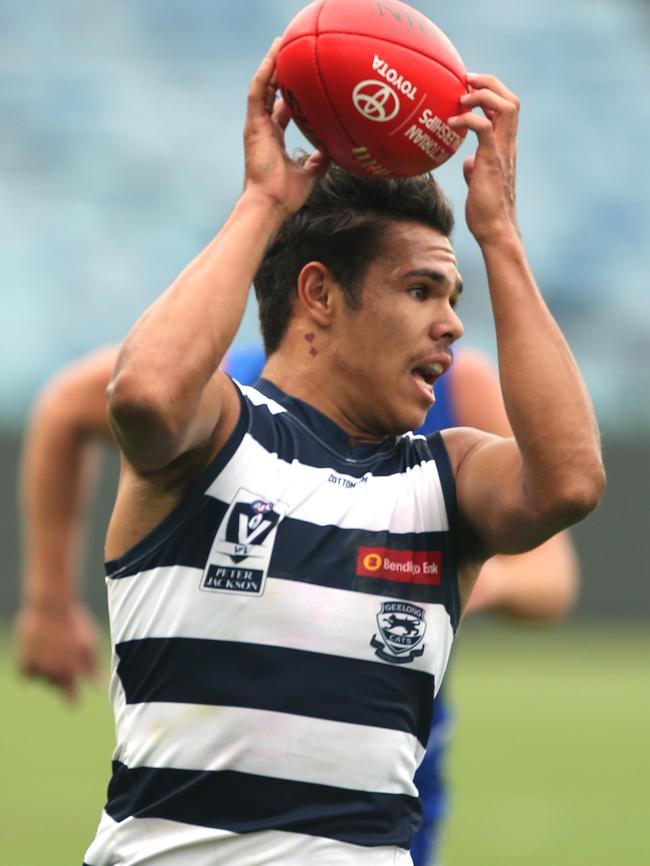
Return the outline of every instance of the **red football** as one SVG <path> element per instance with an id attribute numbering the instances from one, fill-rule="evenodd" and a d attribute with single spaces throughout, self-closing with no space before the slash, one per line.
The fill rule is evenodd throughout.
<path id="1" fill-rule="evenodd" d="M 453 130 L 445 123 L 451 115 L 460 113 L 459 97 L 467 91 L 466 71 L 460 56 L 445 34 L 422 14 L 399 0 L 315 0 L 293 19 L 284 33 L 277 61 L 278 85 L 297 125 L 312 144 L 349 171 L 383 177 L 407 177 L 427 172 L 445 162 L 459 147 L 465 134 Z"/>

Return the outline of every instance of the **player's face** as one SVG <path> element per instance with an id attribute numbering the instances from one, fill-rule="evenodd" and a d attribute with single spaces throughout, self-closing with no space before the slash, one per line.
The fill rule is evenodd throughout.
<path id="1" fill-rule="evenodd" d="M 337 339 L 339 368 L 346 388 L 354 392 L 353 399 L 361 426 L 378 433 L 399 433 L 419 427 L 434 402 L 433 385 L 451 363 L 450 345 L 463 334 L 463 328 L 454 308 L 463 289 L 450 240 L 438 232 L 421 224 L 395 222 L 387 230 L 380 254 L 368 267 L 363 283 L 361 309 L 344 311 L 339 320 Z"/>

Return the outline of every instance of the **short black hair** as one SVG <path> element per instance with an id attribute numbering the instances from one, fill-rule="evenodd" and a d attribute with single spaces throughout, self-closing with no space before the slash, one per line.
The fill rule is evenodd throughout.
<path id="1" fill-rule="evenodd" d="M 355 310 L 361 306 L 360 287 L 369 265 L 378 254 L 386 229 L 395 221 L 410 221 L 427 225 L 449 238 L 453 230 L 454 220 L 452 207 L 430 173 L 409 178 L 383 179 L 352 174 L 332 163 L 325 175 L 315 186 L 305 204 L 285 221 L 274 241 L 266 253 L 254 279 L 254 285 L 259 307 L 260 326 L 267 356 L 277 350 L 285 334 L 291 317 L 298 277 L 304 265 L 311 261 L 321 261 L 341 286 L 347 303 Z"/>

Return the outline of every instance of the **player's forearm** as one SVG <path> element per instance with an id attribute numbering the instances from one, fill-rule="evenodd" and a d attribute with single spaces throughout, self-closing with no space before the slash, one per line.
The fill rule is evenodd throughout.
<path id="1" fill-rule="evenodd" d="M 127 420 L 133 404 L 151 408 L 152 415 L 160 414 L 162 425 L 168 429 L 171 437 L 180 436 L 195 414 L 205 387 L 217 369 L 234 338 L 243 316 L 250 286 L 266 249 L 280 227 L 284 214 L 265 197 L 248 192 L 240 198 L 222 229 L 206 248 L 196 257 L 132 328 L 121 351 L 113 381 L 109 389 L 109 404 L 121 427 Z"/>
<path id="2" fill-rule="evenodd" d="M 605 485 L 597 424 L 589 395 L 567 343 L 545 304 L 528 265 L 522 243 L 516 231 L 512 231 L 481 243 L 489 281 L 497 338 L 500 380 L 508 416 L 523 459 L 524 480 L 531 502 L 542 511 L 557 511 L 561 524 L 566 525 L 584 516 L 595 507 Z"/>
<path id="3" fill-rule="evenodd" d="M 22 455 L 19 496 L 22 513 L 23 541 L 23 599 L 27 603 L 53 607 L 69 603 L 78 594 L 78 576 L 85 508 L 99 464 L 100 453 L 79 428 L 74 418 L 67 415 L 66 406 L 48 397 L 36 408 L 26 439 Z"/>
<path id="4" fill-rule="evenodd" d="M 515 619 L 548 621 L 562 618 L 568 614 L 575 602 L 579 580 L 579 569 L 576 555 L 568 533 L 560 533 L 535 549 L 523 554 L 491 557 L 483 566 L 469 600 L 466 613 L 488 611 Z"/>

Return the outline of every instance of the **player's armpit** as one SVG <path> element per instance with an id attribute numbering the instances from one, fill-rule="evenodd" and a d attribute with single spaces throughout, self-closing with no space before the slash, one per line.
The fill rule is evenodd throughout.
<path id="1" fill-rule="evenodd" d="M 225 374 L 217 372 L 204 393 L 205 400 L 187 431 L 183 447 L 175 458 L 159 466 L 153 461 L 131 462 L 127 449 L 132 448 L 133 439 L 122 444 L 123 462 L 116 502 L 108 530 L 105 553 L 108 560 L 118 558 L 137 543 L 174 509 L 203 472 L 227 443 L 235 430 L 241 414 L 241 404 L 237 387 Z M 221 397 L 219 417 L 215 424 L 214 406 L 210 401 L 213 383 Z M 147 430 L 142 439 L 144 449 L 151 431 Z"/>

